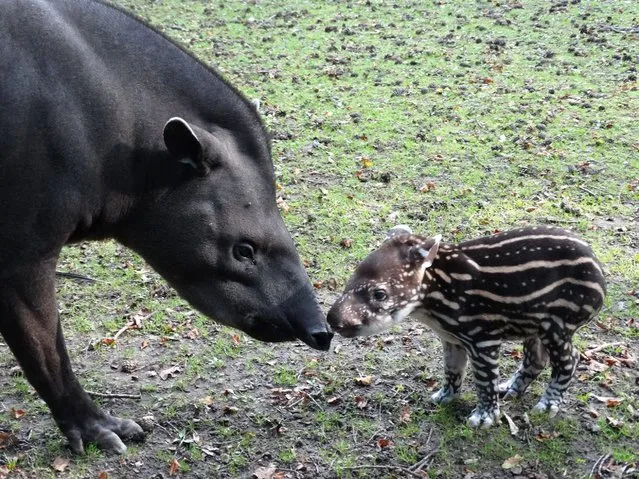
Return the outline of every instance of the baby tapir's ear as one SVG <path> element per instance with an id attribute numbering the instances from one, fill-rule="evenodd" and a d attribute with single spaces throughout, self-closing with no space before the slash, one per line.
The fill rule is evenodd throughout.
<path id="1" fill-rule="evenodd" d="M 386 236 L 385 241 L 387 241 L 397 236 L 406 235 L 412 235 L 412 231 L 411 228 L 406 225 L 397 225 L 388 231 Z"/>
<path id="2" fill-rule="evenodd" d="M 425 270 L 432 265 L 438 253 L 439 247 L 442 237 L 441 235 L 437 235 L 433 238 L 434 242 L 428 249 L 422 245 L 417 245 L 412 248 L 411 254 L 416 268 L 419 268 L 419 281 L 421 282 L 425 273 Z"/>

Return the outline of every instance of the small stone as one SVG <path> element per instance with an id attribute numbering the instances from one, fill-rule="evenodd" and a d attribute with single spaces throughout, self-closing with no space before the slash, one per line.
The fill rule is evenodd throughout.
<path id="1" fill-rule="evenodd" d="M 147 415 L 142 417 L 137 421 L 141 428 L 146 432 L 150 432 L 155 428 L 156 422 L 155 417 L 152 415 Z"/>

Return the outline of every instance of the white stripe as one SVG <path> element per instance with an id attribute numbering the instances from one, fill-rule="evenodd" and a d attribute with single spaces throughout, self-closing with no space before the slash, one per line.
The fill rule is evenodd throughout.
<path id="1" fill-rule="evenodd" d="M 554 301 L 547 304 L 547 307 L 564 307 L 569 309 L 575 312 L 577 312 L 581 309 L 580 306 L 573 302 L 568 301 L 563 299 L 558 299 Z"/>
<path id="2" fill-rule="evenodd" d="M 574 284 L 587 287 L 596 290 L 603 298 L 604 294 L 600 284 L 594 282 L 577 280 L 573 278 L 564 278 L 530 294 L 523 296 L 501 296 L 485 290 L 468 290 L 464 292 L 469 295 L 475 295 L 485 297 L 494 301 L 509 304 L 521 304 L 530 301 L 546 294 L 556 288 L 566 283 Z"/>
<path id="3" fill-rule="evenodd" d="M 487 340 L 485 341 L 481 341 L 476 343 L 475 346 L 479 348 L 493 347 L 499 345 L 503 342 L 500 340 Z"/>
<path id="4" fill-rule="evenodd" d="M 520 241 L 524 241 L 533 239 L 543 239 L 566 240 L 575 242 L 585 246 L 589 246 L 586 242 L 578 238 L 570 236 L 542 235 L 527 235 L 508 239 L 492 244 L 478 244 L 466 246 L 460 245 L 460 250 L 473 250 L 485 248 L 487 249 L 498 248 L 508 244 Z"/>
<path id="5" fill-rule="evenodd" d="M 509 317 L 504 315 L 496 314 L 479 314 L 477 315 L 462 315 L 457 318 L 459 322 L 468 322 L 476 320 L 493 321 L 503 320 L 506 321 L 512 319 Z"/>
<path id="6" fill-rule="evenodd" d="M 456 320 L 450 317 L 437 312 L 432 310 L 431 309 L 430 314 L 435 317 L 442 320 L 451 325 L 456 326 L 459 324 Z"/>
<path id="7" fill-rule="evenodd" d="M 497 365 L 498 363 L 497 359 L 493 358 L 482 353 L 480 353 L 477 355 L 481 358 L 486 362 L 493 365 Z"/>
<path id="8" fill-rule="evenodd" d="M 433 292 L 429 294 L 425 297 L 434 299 L 440 301 L 445 305 L 452 309 L 457 310 L 460 308 L 459 304 L 455 302 L 449 300 L 445 298 L 443 294 L 440 292 Z"/>
<path id="9" fill-rule="evenodd" d="M 468 281 L 472 279 L 473 277 L 472 275 L 464 273 L 450 273 L 450 276 L 454 279 L 462 281 Z"/>
<path id="10" fill-rule="evenodd" d="M 435 267 L 434 272 L 438 275 L 445 281 L 450 284 L 452 281 L 450 277 L 451 276 L 449 276 L 441 270 Z"/>
<path id="11" fill-rule="evenodd" d="M 601 274 L 602 272 L 601 268 L 593 258 L 585 256 L 574 260 L 559 260 L 555 261 L 537 260 L 517 265 L 501 266 L 478 266 L 478 270 L 485 273 L 514 273 L 536 268 L 553 268 L 561 266 L 575 266 L 581 264 L 588 263 L 595 267 Z"/>

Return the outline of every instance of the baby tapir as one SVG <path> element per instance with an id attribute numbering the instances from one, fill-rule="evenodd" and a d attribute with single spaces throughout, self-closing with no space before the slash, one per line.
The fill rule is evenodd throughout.
<path id="1" fill-rule="evenodd" d="M 415 235 L 404 225 L 392 229 L 384 243 L 358 266 L 343 294 L 330 309 L 327 320 L 334 330 L 347 338 L 381 332 L 410 315 L 431 327 L 443 342 L 445 375 L 442 388 L 431 397 L 435 403 L 447 403 L 459 393 L 468 357 L 472 363 L 479 402 L 467 421 L 471 427 L 490 427 L 500 416 L 498 396 L 515 397 L 521 395 L 549 361 L 552 369 L 552 380 L 534 409 L 556 414 L 578 362 L 578 353 L 571 342 L 574 332 L 594 317 L 602 305 L 606 287 L 602 269 L 588 244 L 570 232 L 559 228 L 542 226 L 517 229 L 456 244 L 443 243 L 440 235 L 433 238 Z M 516 338 L 524 339 L 523 362 L 510 380 L 499 385 L 498 354 L 502 341 Z"/>

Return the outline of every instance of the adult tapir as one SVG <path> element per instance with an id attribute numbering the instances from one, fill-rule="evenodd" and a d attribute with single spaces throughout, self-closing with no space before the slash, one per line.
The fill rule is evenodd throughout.
<path id="1" fill-rule="evenodd" d="M 284 341 L 298 338 L 316 349 L 327 350 L 332 336 L 275 202 L 275 182 L 267 134 L 253 106 L 218 75 L 161 34 L 118 8 L 93 0 L 1 0 L 0 5 L 0 330 L 28 379 L 47 404 L 74 451 L 82 452 L 85 443 L 94 442 L 104 449 L 122 453 L 126 448 L 121 439 L 139 436 L 142 430 L 135 422 L 110 416 L 93 404 L 73 374 L 57 315 L 55 292 L 55 267 L 62 246 L 79 240 L 113 238 L 141 254 L 187 301 L 206 315 L 264 341 Z"/>

